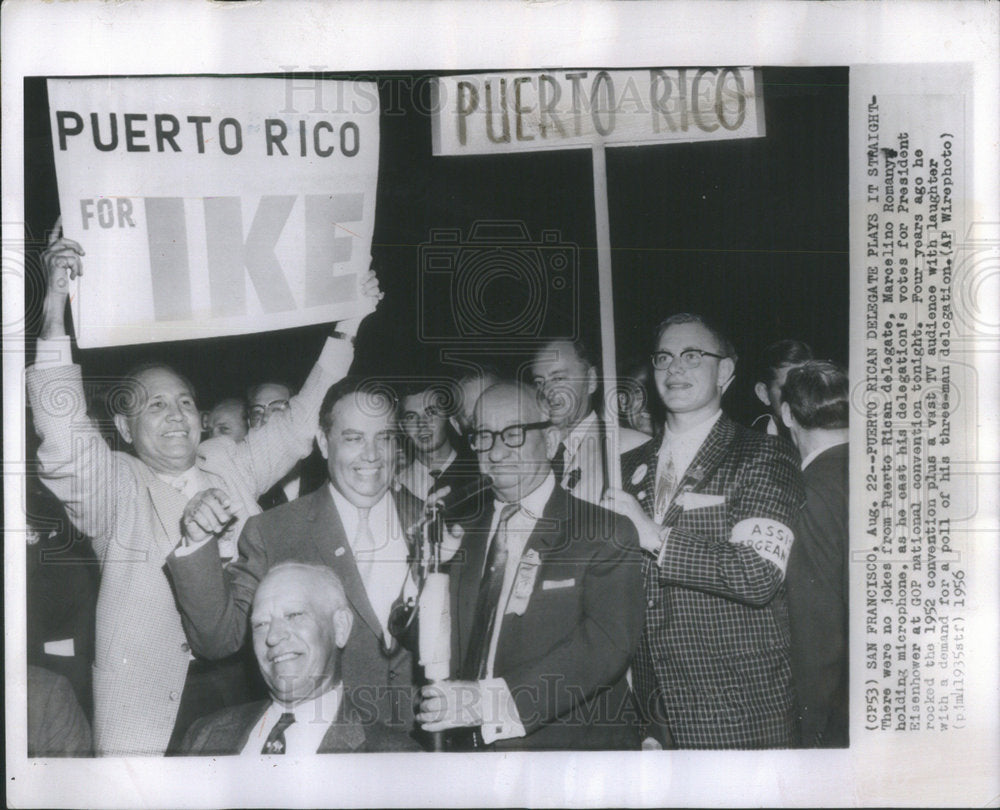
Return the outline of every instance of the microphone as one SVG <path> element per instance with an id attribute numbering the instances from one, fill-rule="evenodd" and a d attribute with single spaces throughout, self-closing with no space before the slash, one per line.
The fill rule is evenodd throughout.
<path id="1" fill-rule="evenodd" d="M 451 509 L 470 500 L 479 496 L 493 485 L 492 477 L 481 473 L 476 479 L 450 491 L 444 498 L 434 501 L 434 508 Z M 433 496 L 433 491 L 429 496 Z"/>

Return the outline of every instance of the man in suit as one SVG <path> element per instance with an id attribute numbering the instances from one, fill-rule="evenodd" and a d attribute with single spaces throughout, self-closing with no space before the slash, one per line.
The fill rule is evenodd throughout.
<path id="1" fill-rule="evenodd" d="M 484 474 L 491 476 L 495 502 L 493 511 L 461 533 L 461 547 L 450 564 L 453 678 L 423 688 L 418 718 L 427 732 L 464 728 L 478 746 L 506 750 L 639 748 L 637 717 L 625 676 L 642 627 L 642 600 L 640 563 L 634 527 L 614 514 L 577 499 L 556 485 L 549 461 L 555 435 L 530 388 L 502 382 L 486 390 L 477 404 L 472 444 Z"/>
<path id="2" fill-rule="evenodd" d="M 404 491 L 393 493 L 389 488 L 395 461 L 394 401 L 382 390 L 370 388 L 360 379 L 347 377 L 329 389 L 321 406 L 317 439 L 328 466 L 329 482 L 314 493 L 249 519 L 240 537 L 238 559 L 226 569 L 218 563 L 217 536 L 229 519 L 231 504 L 222 492 L 208 490 L 189 502 L 184 515 L 184 544 L 166 559 L 186 628 L 194 651 L 211 659 L 226 656 L 239 649 L 246 635 L 247 617 L 258 584 L 270 568 L 286 560 L 328 565 L 340 578 L 355 618 L 343 656 L 344 678 L 355 688 L 355 695 L 376 707 L 380 721 L 408 728 L 412 723 L 413 663 L 409 652 L 395 644 L 386 630 L 391 609 L 409 581 L 409 541 L 404 530 L 419 519 L 422 504 Z"/>
<path id="3" fill-rule="evenodd" d="M 28 395 L 41 444 L 38 450 L 41 480 L 63 504 L 71 521 L 92 543 L 103 570 L 96 612 L 96 643 L 93 675 L 95 752 L 101 755 L 162 754 L 185 715 L 181 708 L 199 702 L 204 687 L 202 662 L 194 661 L 162 562 L 181 540 L 181 517 L 188 500 L 201 489 L 216 488 L 227 492 L 234 520 L 214 549 L 217 565 L 235 553 L 235 534 L 247 518 L 260 510 L 255 500 L 309 450 L 322 393 L 347 370 L 354 353 L 350 339 L 329 339 L 303 388 L 284 415 L 238 445 L 225 437 L 200 443 L 201 421 L 190 381 L 163 364 L 147 364 L 132 371 L 113 394 L 115 427 L 135 455 L 112 451 L 87 413 L 80 367 L 72 364 L 64 317 L 70 278 L 81 274 L 83 249 L 75 242 L 55 236 L 43 255 L 48 282 L 35 364 L 26 371 Z M 372 294 L 376 288 L 373 273 L 365 284 Z M 355 330 L 354 322 L 340 327 Z"/>
<path id="4" fill-rule="evenodd" d="M 267 510 L 313 492 L 325 483 L 326 477 L 325 465 L 318 449 L 314 446 L 308 456 L 295 464 L 293 468 L 258 499 L 261 509 Z M 286 411 L 292 398 L 292 389 L 283 382 L 268 381 L 252 386 L 248 391 L 246 407 L 250 430 L 264 427 L 272 415 Z"/>
<path id="5" fill-rule="evenodd" d="M 607 503 L 633 519 L 643 551 L 647 606 L 645 630 L 633 667 L 633 683 L 648 724 L 646 746 L 672 744 L 688 748 L 788 746 L 792 740 L 792 701 L 788 626 L 784 579 L 794 526 L 803 499 L 800 476 L 790 448 L 774 439 L 736 425 L 721 412 L 721 398 L 735 375 L 736 355 L 728 339 L 698 316 L 680 313 L 660 325 L 652 358 L 657 389 L 666 409 L 663 441 L 653 440 L 622 457 L 624 491 L 611 492 Z"/>
<path id="6" fill-rule="evenodd" d="M 268 571 L 254 594 L 251 623 L 254 653 L 271 699 L 227 708 L 195 722 L 187 733 L 180 751 L 181 755 L 306 755 L 318 753 L 419 750 L 419 746 L 403 730 L 373 721 L 353 700 L 352 685 L 341 680 L 341 653 L 349 638 L 354 618 L 338 576 L 326 566 L 284 562 Z"/>
<path id="7" fill-rule="evenodd" d="M 791 637 L 791 662 L 796 694 L 802 746 L 809 747 L 846 747 L 848 743 L 848 553 L 848 378 L 846 372 L 829 361 L 810 361 L 790 371 L 781 393 L 781 416 L 801 456 L 806 502 L 788 564 L 787 583 Z"/>
<path id="8" fill-rule="evenodd" d="M 535 353 L 531 368 L 532 381 L 558 434 L 558 445 L 551 462 L 558 484 L 579 498 L 599 505 L 607 486 L 605 462 L 605 426 L 590 403 L 598 387 L 599 371 L 588 347 L 582 341 L 554 340 L 545 344 Z M 629 427 L 617 427 L 618 453 L 624 452 L 646 442 L 649 437 Z"/>

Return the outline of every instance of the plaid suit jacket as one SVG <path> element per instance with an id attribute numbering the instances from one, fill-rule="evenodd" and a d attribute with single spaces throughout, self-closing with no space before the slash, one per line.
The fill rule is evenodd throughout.
<path id="1" fill-rule="evenodd" d="M 180 543 L 181 516 L 188 499 L 158 478 L 138 457 L 111 450 L 87 414 L 79 365 L 27 369 L 27 387 L 37 433 L 42 441 L 38 451 L 41 480 L 63 504 L 72 523 L 90 539 L 103 569 L 97 607 L 94 672 L 94 745 L 97 755 L 159 755 L 165 751 L 176 717 L 191 655 L 173 593 L 163 567 L 168 553 Z M 351 360 L 350 346 L 344 341 L 330 341 L 288 412 L 249 434 L 247 441 L 236 444 L 226 437 L 201 443 L 196 462 L 212 485 L 225 490 L 236 505 L 241 523 L 260 510 L 256 499 L 309 451 L 317 424 L 319 406 L 328 387 L 346 372 Z"/>
<path id="2" fill-rule="evenodd" d="M 792 743 L 793 720 L 787 609 L 783 575 L 793 526 L 805 499 L 798 465 L 787 445 L 738 425 L 723 415 L 712 429 L 679 483 L 662 525 L 672 527 L 661 565 L 645 554 L 646 626 L 632 669 L 637 695 L 648 721 L 665 722 L 679 747 L 717 748 L 786 746 Z M 652 517 L 660 440 L 655 439 L 622 456 L 623 485 Z"/>

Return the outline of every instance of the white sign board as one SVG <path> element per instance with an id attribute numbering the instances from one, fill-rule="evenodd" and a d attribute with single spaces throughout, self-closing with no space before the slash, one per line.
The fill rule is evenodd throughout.
<path id="1" fill-rule="evenodd" d="M 375 82 L 317 81 L 315 103 L 297 107 L 286 79 L 183 78 L 48 80 L 49 105 L 63 232 L 85 248 L 84 273 L 71 300 L 78 343 L 83 348 L 242 334 L 331 321 L 371 311 L 370 301 L 359 296 L 359 282 L 369 267 L 379 157 L 379 99 Z"/>
<path id="2" fill-rule="evenodd" d="M 563 70 L 547 72 L 505 72 L 448 76 L 435 80 L 432 125 L 434 155 L 482 154 L 551 149 L 587 148 L 597 145 L 634 145 L 759 137 L 765 135 L 763 107 L 759 76 L 752 68 L 730 67 L 660 68 L 639 71 Z"/>

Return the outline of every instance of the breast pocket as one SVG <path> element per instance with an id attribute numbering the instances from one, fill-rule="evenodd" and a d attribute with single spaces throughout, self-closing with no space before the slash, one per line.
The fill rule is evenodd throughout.
<path id="1" fill-rule="evenodd" d="M 704 536 L 713 538 L 723 535 L 728 535 L 729 527 L 728 507 L 724 502 L 684 509 L 680 514 L 674 524 L 676 528 L 685 530 Z"/>

